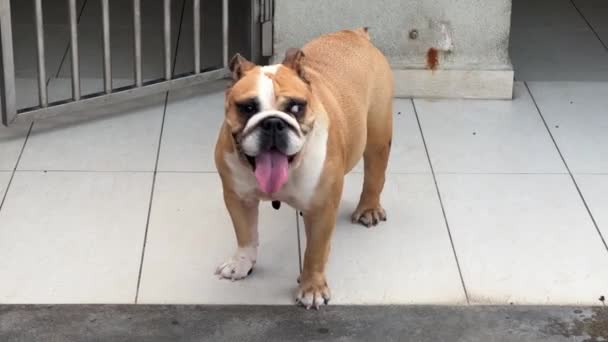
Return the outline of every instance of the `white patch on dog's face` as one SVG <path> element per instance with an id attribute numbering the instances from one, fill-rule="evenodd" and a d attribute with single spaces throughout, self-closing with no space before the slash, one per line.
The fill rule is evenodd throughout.
<path id="1" fill-rule="evenodd" d="M 261 67 L 261 70 L 257 84 L 258 90 L 258 96 L 260 103 L 260 111 L 265 111 L 273 109 L 275 105 L 276 99 L 273 82 L 271 78 L 266 75 L 270 74 L 274 75 L 281 66 L 279 63 L 274 65 L 266 66 Z"/>

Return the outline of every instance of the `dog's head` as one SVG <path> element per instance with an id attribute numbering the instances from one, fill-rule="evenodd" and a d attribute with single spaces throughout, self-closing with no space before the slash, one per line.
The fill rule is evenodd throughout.
<path id="1" fill-rule="evenodd" d="M 271 194 L 279 190 L 287 180 L 289 169 L 297 165 L 299 154 L 305 145 L 308 133 L 311 131 L 315 117 L 311 101 L 312 96 L 310 86 L 304 74 L 302 65 L 303 53 L 297 49 L 289 49 L 282 64 L 267 66 L 258 66 L 237 54 L 231 59 L 230 68 L 235 82 L 226 90 L 225 111 L 225 121 L 231 131 L 236 147 L 252 167 L 262 191 Z"/>

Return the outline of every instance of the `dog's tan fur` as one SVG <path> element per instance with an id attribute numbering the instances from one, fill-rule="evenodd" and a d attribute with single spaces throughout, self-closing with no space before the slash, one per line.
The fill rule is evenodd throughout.
<path id="1" fill-rule="evenodd" d="M 258 204 L 260 200 L 281 200 L 303 212 L 306 230 L 307 242 L 298 298 L 305 306 L 318 306 L 321 300 L 328 300 L 330 295 L 325 275 L 325 268 L 329 254 L 331 237 L 335 226 L 338 207 L 341 199 L 344 177 L 364 156 L 364 184 L 359 203 L 351 219 L 370 227 L 387 218 L 380 204 L 380 195 L 383 189 L 392 136 L 392 114 L 393 80 L 388 62 L 379 50 L 371 44 L 366 28 L 324 35 L 306 44 L 301 51 L 291 50 L 283 63 L 272 77 L 277 105 L 287 96 L 298 96 L 308 99 L 307 113 L 299 121 L 302 131 L 321 130 L 327 133 L 323 165 L 312 195 L 304 201 L 295 193 L 281 192 L 271 197 L 258 191 L 245 191 L 238 183 L 247 172 L 253 172 L 243 157 L 234 157 L 239 154 L 236 141 L 246 122 L 234 108 L 234 102 L 241 98 L 257 95 L 256 78 L 265 71 L 240 57 L 235 58 L 232 68 L 236 82 L 226 93 L 226 118 L 217 142 L 215 160 L 222 180 L 225 202 L 233 222 L 239 248 L 257 247 L 257 222 Z M 305 146 L 293 162 L 290 172 L 295 172 L 300 165 L 315 152 Z"/>

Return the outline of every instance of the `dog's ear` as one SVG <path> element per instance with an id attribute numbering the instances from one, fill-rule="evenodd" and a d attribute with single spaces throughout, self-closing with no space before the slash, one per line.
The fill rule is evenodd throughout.
<path id="1" fill-rule="evenodd" d="M 308 81 L 304 72 L 302 64 L 301 65 L 302 61 L 305 56 L 301 50 L 297 48 L 289 48 L 286 52 L 285 57 L 282 63 L 285 66 L 295 71 L 299 77 L 307 83 Z"/>
<path id="2" fill-rule="evenodd" d="M 251 62 L 237 52 L 231 59 L 229 64 L 229 68 L 232 74 L 233 79 L 235 82 L 242 78 L 245 72 L 255 67 L 255 64 Z"/>

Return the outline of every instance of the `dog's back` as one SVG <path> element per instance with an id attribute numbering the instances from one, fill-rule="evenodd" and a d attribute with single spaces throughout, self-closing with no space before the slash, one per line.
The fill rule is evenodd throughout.
<path id="1" fill-rule="evenodd" d="M 355 30 L 345 30 L 321 36 L 305 45 L 302 50 L 305 56 L 303 62 L 307 73 L 313 80 L 313 84 L 320 82 L 326 87 L 333 96 L 336 102 L 333 108 L 326 108 L 328 115 L 332 116 L 332 122 L 339 122 L 350 127 L 341 138 L 345 140 L 349 150 L 345 152 L 347 158 L 345 167 L 346 172 L 350 171 L 362 156 L 367 142 L 376 143 L 375 135 L 392 136 L 392 114 L 393 80 L 391 69 L 386 57 L 373 45 L 370 39 L 367 28 L 360 28 Z M 331 99 L 324 99 L 326 103 L 332 103 Z"/>

